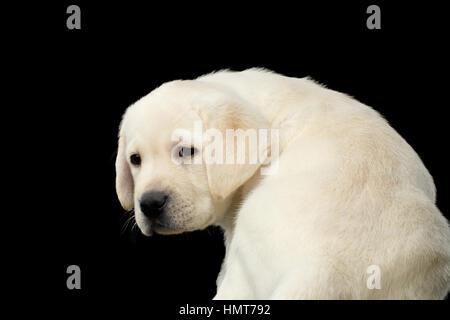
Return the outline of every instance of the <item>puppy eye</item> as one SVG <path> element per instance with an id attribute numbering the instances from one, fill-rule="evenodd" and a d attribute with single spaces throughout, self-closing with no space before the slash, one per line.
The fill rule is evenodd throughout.
<path id="1" fill-rule="evenodd" d="M 132 154 L 130 157 L 130 161 L 133 165 L 137 166 L 141 164 L 141 158 L 139 154 Z"/>
<path id="2" fill-rule="evenodd" d="M 198 150 L 194 147 L 180 147 L 178 150 L 178 157 L 182 158 L 185 157 L 190 157 L 194 156 L 197 151 Z"/>

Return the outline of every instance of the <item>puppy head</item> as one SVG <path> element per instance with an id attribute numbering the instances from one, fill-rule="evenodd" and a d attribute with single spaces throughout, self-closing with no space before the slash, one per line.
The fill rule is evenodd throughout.
<path id="1" fill-rule="evenodd" d="M 128 108 L 124 115 L 120 128 L 116 166 L 116 189 L 118 197 L 124 209 L 129 210 L 134 208 L 136 221 L 143 234 L 151 235 L 153 231 L 163 234 L 171 234 L 202 229 L 220 220 L 231 204 L 233 192 L 252 176 L 259 167 L 258 163 L 229 164 L 204 162 L 203 151 L 207 142 L 203 134 L 200 139 L 191 139 L 199 133 L 195 129 L 195 123 L 202 123 L 201 132 L 212 128 L 225 134 L 225 129 L 267 128 L 267 123 L 252 107 L 231 93 L 197 80 L 177 81 L 164 84 Z M 174 135 L 175 132 L 185 132 L 189 139 L 182 135 Z"/>

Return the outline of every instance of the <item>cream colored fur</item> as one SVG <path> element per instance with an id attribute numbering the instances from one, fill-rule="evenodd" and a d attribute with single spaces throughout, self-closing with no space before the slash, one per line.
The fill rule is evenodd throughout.
<path id="1" fill-rule="evenodd" d="M 240 72 L 222 71 L 203 76 L 195 80 L 175 81 L 165 84 L 137 102 L 128 109 L 121 124 L 117 169 L 117 192 L 124 209 L 134 208 L 138 225 L 145 235 L 153 231 L 166 234 L 202 229 L 214 223 L 225 229 L 226 255 L 217 282 L 217 299 L 442 299 L 447 295 L 450 283 L 450 231 L 448 223 L 435 205 L 436 192 L 432 178 L 416 153 L 376 111 L 344 94 L 325 88 L 306 78 L 291 78 L 260 69 L 251 69 Z M 172 131 L 181 127 L 190 131 L 195 120 L 201 120 L 206 128 L 265 128 L 280 129 L 280 154 L 277 174 L 264 176 L 259 173 L 258 166 L 208 165 L 176 165 L 169 159 L 173 142 L 170 138 Z M 153 188 L 168 190 L 174 200 L 167 214 L 168 227 L 159 227 L 146 219 L 139 210 L 139 198 L 142 193 Z M 367 268 L 372 265 L 380 266 L 381 289 L 369 289 Z M 138 169 L 129 163 L 129 155 L 138 151 L 142 158 L 142 164 Z"/>

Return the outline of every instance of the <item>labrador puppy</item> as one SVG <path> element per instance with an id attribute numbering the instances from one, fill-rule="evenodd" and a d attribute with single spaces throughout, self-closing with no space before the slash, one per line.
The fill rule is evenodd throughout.
<path id="1" fill-rule="evenodd" d="M 290 78 L 262 69 L 250 69 L 240 72 L 222 71 L 202 76 L 194 80 L 179 80 L 165 83 L 126 109 L 120 128 L 116 164 L 116 188 L 118 197 L 125 210 L 134 209 L 136 222 L 143 234 L 173 234 L 203 229 L 211 225 L 222 226 L 225 236 L 226 254 L 217 282 L 217 299 L 444 299 L 450 286 L 450 231 L 448 223 L 435 205 L 436 192 L 432 177 L 410 145 L 373 109 L 344 94 L 323 87 L 307 78 Z M 239 147 L 230 132 L 246 132 L 244 147 Z M 236 161 L 236 155 L 241 149 L 245 161 Z M 249 161 L 257 148 L 257 160 Z"/>

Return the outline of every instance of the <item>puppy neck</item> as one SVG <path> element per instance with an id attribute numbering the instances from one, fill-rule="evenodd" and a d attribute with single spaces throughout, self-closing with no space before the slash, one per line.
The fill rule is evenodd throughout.
<path id="1" fill-rule="evenodd" d="M 231 240 L 235 227 L 235 223 L 239 209 L 242 197 L 242 190 L 243 189 L 239 188 L 227 199 L 224 201 L 229 201 L 229 205 L 226 211 L 222 214 L 221 218 L 216 221 L 215 225 L 220 226 L 224 233 L 225 242 L 225 246 L 228 247 L 228 245 Z"/>

